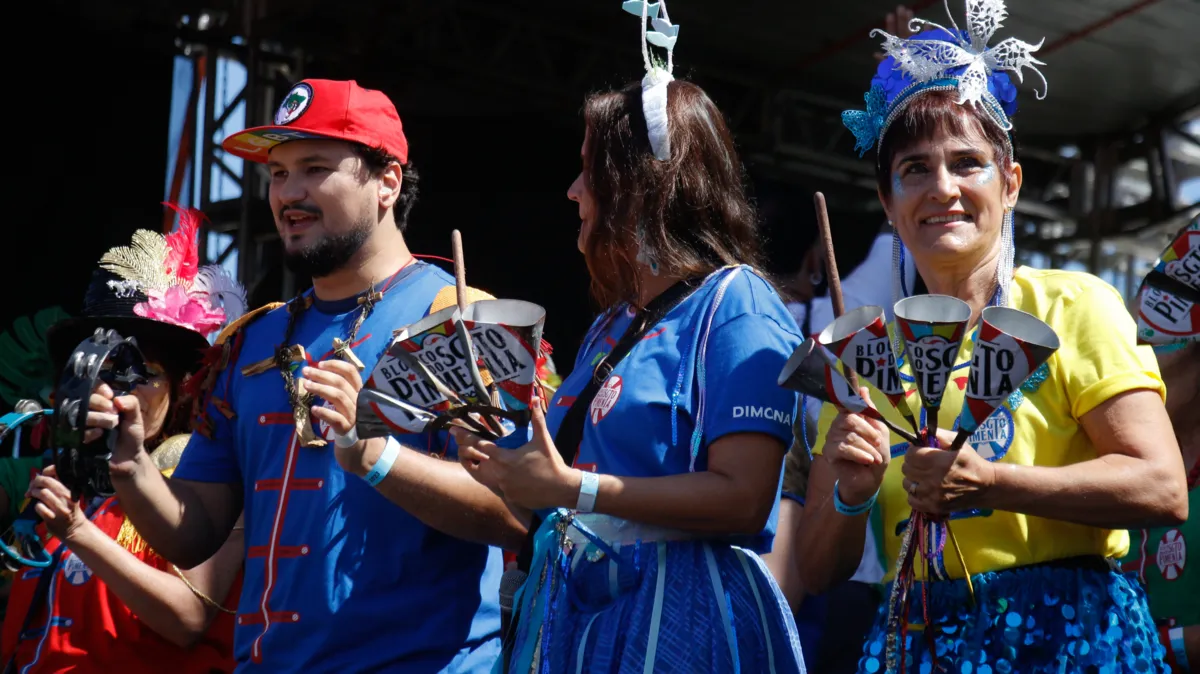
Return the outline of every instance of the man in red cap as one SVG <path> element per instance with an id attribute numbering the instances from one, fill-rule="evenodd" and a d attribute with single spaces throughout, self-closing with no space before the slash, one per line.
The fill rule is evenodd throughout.
<path id="1" fill-rule="evenodd" d="M 350 81 L 304 80 L 287 92 L 271 126 L 248 129 L 224 139 L 224 150 L 270 169 L 269 201 L 290 267 L 313 278 L 313 287 L 284 306 L 260 314 L 225 336 L 198 406 L 197 430 L 171 480 L 162 478 L 143 449 L 137 404 L 102 387 L 91 403 L 97 424 L 121 424 L 120 441 L 111 461 L 113 481 L 126 512 L 152 548 L 185 569 L 209 557 L 225 539 L 244 505 L 247 559 L 234 639 L 239 671 L 306 672 L 487 673 L 499 651 L 498 590 L 502 548 L 518 549 L 525 532 L 496 495 L 472 479 L 453 458 L 455 450 L 444 433 L 413 436 L 404 449 L 394 438 L 359 440 L 354 430 L 357 393 L 396 330 L 454 301 L 454 279 L 438 268 L 413 259 L 402 235 L 418 189 L 402 124 L 389 98 Z"/>

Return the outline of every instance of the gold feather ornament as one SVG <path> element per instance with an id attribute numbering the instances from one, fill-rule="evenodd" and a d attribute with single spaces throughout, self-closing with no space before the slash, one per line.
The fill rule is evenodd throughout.
<path id="1" fill-rule="evenodd" d="M 167 241 L 163 235 L 149 230 L 139 229 L 134 232 L 130 246 L 120 246 L 110 249 L 100 260 L 100 267 L 116 274 L 127 281 L 132 281 L 140 285 L 143 293 L 150 289 L 165 291 L 177 282 L 167 272 L 166 261 L 169 253 Z"/>

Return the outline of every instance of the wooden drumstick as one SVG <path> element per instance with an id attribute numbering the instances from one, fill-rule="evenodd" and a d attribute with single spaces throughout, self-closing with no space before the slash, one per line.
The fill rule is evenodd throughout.
<path id="1" fill-rule="evenodd" d="M 456 229 L 452 231 L 452 243 L 453 257 L 456 281 L 456 286 L 457 304 L 460 312 L 465 312 L 466 308 L 466 295 L 465 272 L 462 237 L 460 231 Z"/>
<path id="2" fill-rule="evenodd" d="M 455 228 L 452 232 L 452 246 L 456 283 L 456 293 L 457 305 L 460 313 L 465 314 L 467 303 L 467 287 L 465 281 L 465 268 L 462 237 L 461 232 Z M 500 407 L 500 395 L 489 371 L 486 376 L 479 369 L 479 365 L 472 362 L 470 370 L 477 387 L 481 387 L 481 397 L 486 396 L 494 407 Z M 495 417 L 488 416 L 487 421 L 494 431 L 502 428 Z M 469 334 L 465 337 L 470 341 Z M 474 352 L 473 346 L 469 351 Z"/>
<path id="3" fill-rule="evenodd" d="M 825 254 L 825 264 L 830 296 L 832 303 L 835 318 L 841 317 L 845 312 L 845 308 L 836 261 L 829 220 L 824 194 L 816 191 L 814 198 L 818 227 Z M 846 377 L 852 388 L 857 394 L 859 390 L 859 383 L 853 368 L 844 368 Z"/>

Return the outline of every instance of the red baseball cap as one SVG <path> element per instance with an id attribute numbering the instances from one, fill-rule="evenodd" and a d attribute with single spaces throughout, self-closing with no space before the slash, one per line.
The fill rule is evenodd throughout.
<path id="1" fill-rule="evenodd" d="M 294 85 L 284 98 L 275 115 L 275 124 L 247 129 L 228 136 L 222 143 L 223 150 L 252 162 L 267 163 L 270 149 L 286 141 L 308 139 L 333 139 L 360 143 L 373 148 L 381 148 L 398 159 L 401 164 L 407 164 L 408 145 L 400 118 L 391 100 L 380 91 L 362 88 L 353 80 L 306 79 Z"/>

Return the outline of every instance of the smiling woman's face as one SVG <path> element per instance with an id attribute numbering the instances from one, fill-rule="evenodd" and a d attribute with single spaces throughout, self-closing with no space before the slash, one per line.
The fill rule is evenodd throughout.
<path id="1" fill-rule="evenodd" d="M 980 259 L 996 246 L 1001 234 L 1005 212 L 1016 200 L 1020 184 L 1020 167 L 1015 164 L 1006 181 L 998 167 L 999 158 L 977 123 L 967 125 L 961 134 L 949 134 L 938 128 L 929 138 L 916 141 L 892 156 L 890 194 L 880 196 L 889 217 L 905 244 L 915 256 L 933 261 L 950 256 Z"/>

